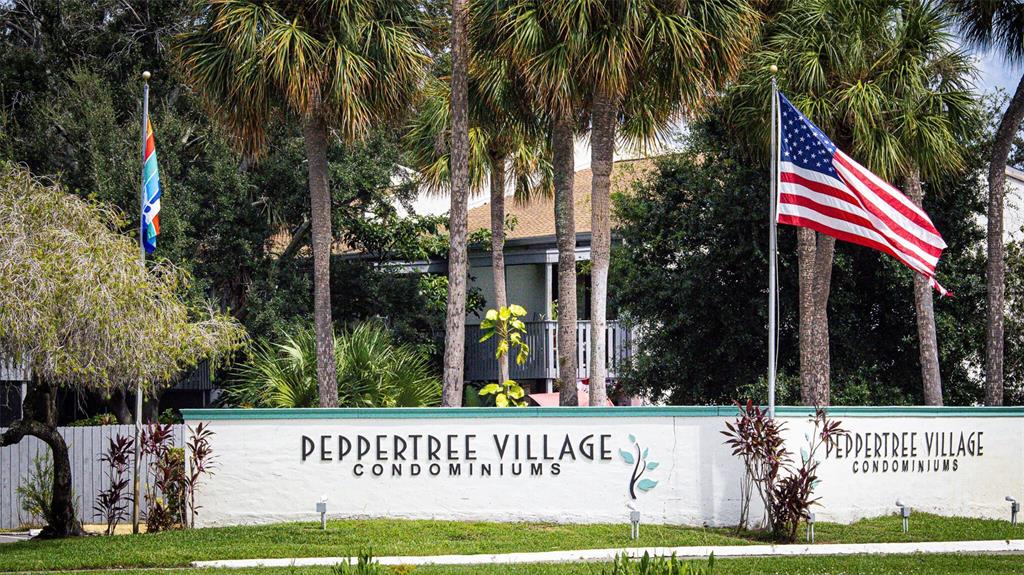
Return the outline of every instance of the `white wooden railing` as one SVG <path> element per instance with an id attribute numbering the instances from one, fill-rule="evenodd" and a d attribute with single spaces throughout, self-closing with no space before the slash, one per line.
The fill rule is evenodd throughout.
<path id="1" fill-rule="evenodd" d="M 518 367 L 513 360 L 510 366 L 510 377 L 515 380 L 541 379 L 550 380 L 558 379 L 557 321 L 526 322 L 527 333 L 524 339 L 531 349 L 530 357 L 524 365 Z M 495 343 L 493 339 L 480 343 L 481 331 L 478 326 L 469 325 L 466 332 L 465 379 L 469 381 L 482 381 L 496 379 L 498 366 L 495 356 Z M 608 321 L 606 333 L 606 363 L 609 379 L 617 379 L 623 362 L 631 353 L 631 332 L 616 321 Z M 577 348 L 577 379 L 589 378 L 591 328 L 590 321 L 578 321 L 576 330 Z"/>

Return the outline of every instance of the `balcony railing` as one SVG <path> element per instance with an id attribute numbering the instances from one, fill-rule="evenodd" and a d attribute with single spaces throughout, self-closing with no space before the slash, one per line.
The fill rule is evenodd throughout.
<path id="1" fill-rule="evenodd" d="M 514 380 L 558 380 L 557 334 L 558 328 L 557 321 L 526 322 L 527 332 L 523 339 L 530 347 L 529 359 L 521 366 L 515 364 L 514 357 L 510 357 L 510 377 Z M 479 342 L 482 332 L 477 325 L 469 325 L 466 330 L 465 379 L 469 381 L 497 380 L 498 363 L 495 357 L 496 342 L 493 338 L 483 343 Z M 631 350 L 631 333 L 616 321 L 609 321 L 607 325 L 605 353 L 608 379 L 617 379 L 623 360 L 629 357 Z M 577 379 L 589 378 L 591 327 L 589 321 L 579 321 L 576 328 L 577 350 Z"/>

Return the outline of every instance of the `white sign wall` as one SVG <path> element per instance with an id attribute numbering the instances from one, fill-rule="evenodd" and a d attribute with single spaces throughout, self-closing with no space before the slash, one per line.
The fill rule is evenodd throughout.
<path id="1" fill-rule="evenodd" d="M 376 517 L 504 521 L 627 522 L 631 506 L 642 513 L 642 522 L 718 526 L 737 523 L 743 467 L 724 443 L 724 422 L 734 419 L 734 408 L 590 408 L 334 410 L 186 410 L 187 424 L 206 421 L 215 433 L 211 442 L 219 467 L 199 488 L 200 526 L 312 520 L 316 502 L 326 495 L 330 517 Z M 897 497 L 917 510 L 949 515 L 1007 517 L 1007 494 L 1024 501 L 1023 410 L 987 408 L 906 409 L 838 408 L 832 412 L 849 432 L 824 458 L 820 473 L 818 520 L 846 522 L 894 512 Z M 788 427 L 787 445 L 797 462 L 812 426 L 805 408 L 780 408 L 780 415 Z M 754 494 L 754 517 L 761 515 Z"/>

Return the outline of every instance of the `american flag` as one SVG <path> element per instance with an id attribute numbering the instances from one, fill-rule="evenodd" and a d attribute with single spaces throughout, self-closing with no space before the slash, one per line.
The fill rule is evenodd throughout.
<path id="1" fill-rule="evenodd" d="M 895 188 L 859 164 L 843 152 L 816 126 L 779 93 L 779 152 L 778 223 L 806 227 L 841 240 L 861 245 L 887 253 L 930 280 L 931 285 L 943 295 L 950 295 L 935 279 L 935 268 L 946 244 L 926 213 Z"/>

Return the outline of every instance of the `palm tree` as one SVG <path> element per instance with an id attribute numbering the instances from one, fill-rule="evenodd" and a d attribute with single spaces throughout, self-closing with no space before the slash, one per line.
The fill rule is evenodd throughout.
<path id="1" fill-rule="evenodd" d="M 888 120 L 876 138 L 874 165 L 880 173 L 894 179 L 902 176 L 908 196 L 921 207 L 924 197 L 922 178 L 928 180 L 961 167 L 963 151 L 960 144 L 963 140 L 966 123 L 975 113 L 969 84 L 974 70 L 967 56 L 953 47 L 956 43 L 950 33 L 948 16 L 933 3 L 907 2 L 901 8 L 892 46 L 878 66 L 888 71 L 881 79 L 890 98 L 891 112 L 885 115 Z M 942 406 L 943 399 L 933 301 L 933 289 L 928 278 L 914 273 L 914 290 L 924 401 L 926 405 Z M 897 138 L 885 138 L 883 134 L 895 134 Z"/>
<path id="2" fill-rule="evenodd" d="M 1022 76 L 997 128 L 992 147 L 988 177 L 989 192 L 987 214 L 987 256 L 986 273 L 987 295 L 986 351 L 985 372 L 986 376 L 985 405 L 1003 405 L 1005 277 L 1004 221 L 1005 173 L 1008 158 L 1015 136 L 1024 120 L 1024 76 Z M 1001 52 L 1008 63 L 1018 64 L 1024 61 L 1024 2 L 1017 0 L 946 0 L 945 4 L 950 8 L 958 22 L 963 36 L 971 43 L 983 49 L 995 48 Z"/>
<path id="3" fill-rule="evenodd" d="M 576 28 L 570 46 L 579 52 L 580 72 L 590 100 L 592 171 L 591 204 L 592 209 L 591 274 L 590 406 L 604 405 L 607 399 L 605 342 L 608 274 L 611 248 L 610 194 L 615 145 L 619 135 L 640 145 L 655 137 L 677 113 L 689 114 L 702 108 L 737 71 L 759 23 L 759 15 L 746 0 L 681 2 L 647 1 L 597 3 L 576 0 L 560 3 L 555 15 L 566 28 Z M 617 130 L 621 120 L 623 131 Z"/>
<path id="4" fill-rule="evenodd" d="M 903 178 L 914 201 L 923 200 L 922 176 L 926 178 L 957 167 L 959 160 L 958 127 L 973 108 L 967 86 L 971 70 L 963 53 L 953 49 L 942 15 L 932 4 L 918 0 L 800 0 L 790 5 L 766 32 L 762 45 L 751 57 L 746 71 L 731 97 L 730 116 L 736 126 L 759 134 L 758 142 L 768 141 L 769 76 L 765 72 L 771 64 L 783 63 L 778 82 L 791 101 L 845 149 L 885 179 Z M 798 228 L 800 327 L 801 398 L 808 405 L 828 405 L 830 397 L 830 367 L 827 312 L 835 239 L 805 228 Z M 918 277 L 915 290 L 925 396 L 930 403 L 942 403 L 931 294 L 925 282 Z"/>
<path id="5" fill-rule="evenodd" d="M 449 220 L 450 246 L 448 260 L 448 284 L 443 381 L 443 407 L 455 407 L 462 405 L 465 344 L 465 318 L 468 264 L 467 242 L 469 178 L 468 158 L 469 154 L 468 93 L 468 53 L 467 30 L 468 14 L 465 0 L 452 0 L 452 62 L 450 107 L 451 111 L 451 186 Z"/>
<path id="6" fill-rule="evenodd" d="M 494 54 L 512 64 L 529 97 L 529 105 L 540 111 L 545 121 L 550 140 L 556 235 L 558 251 L 558 355 L 561 405 L 578 405 L 576 349 L 577 304 L 575 256 L 576 238 L 573 189 L 575 168 L 574 159 L 574 138 L 582 116 L 582 92 L 578 78 L 579 65 L 570 46 L 573 30 L 563 26 L 557 15 L 557 3 L 540 0 L 472 0 L 473 19 L 471 32 L 474 45 L 492 47 Z"/>
<path id="7" fill-rule="evenodd" d="M 474 192 L 483 188 L 485 179 L 489 181 L 491 222 L 491 248 L 493 281 L 495 288 L 493 308 L 508 307 L 503 251 L 505 240 L 505 195 L 510 175 L 514 182 L 514 196 L 517 202 L 527 202 L 536 194 L 550 194 L 550 169 L 546 157 L 538 122 L 522 105 L 524 101 L 516 91 L 506 62 L 487 56 L 485 47 L 473 47 L 469 75 L 469 173 L 470 187 Z M 411 165 L 419 171 L 429 187 L 437 191 L 450 187 L 450 155 L 446 136 L 450 129 L 450 91 L 444 83 L 433 80 L 424 91 L 425 97 L 412 121 L 405 138 Z M 509 377 L 508 357 L 499 359 L 499 383 L 504 383 Z"/>
<path id="8" fill-rule="evenodd" d="M 187 80 L 200 94 L 211 115 L 226 126 L 247 158 L 257 158 L 266 145 L 268 124 L 280 117 L 301 121 L 308 163 L 314 268 L 314 313 L 317 342 L 317 376 L 321 407 L 338 404 L 330 300 L 331 201 L 328 177 L 327 152 L 332 129 L 345 141 L 359 140 L 375 125 L 399 119 L 417 89 L 427 60 L 417 35 L 419 13 L 415 3 L 407 0 L 354 0 L 346 3 L 237 0 L 217 0 L 201 5 L 192 29 L 176 39 L 176 53 Z"/>

